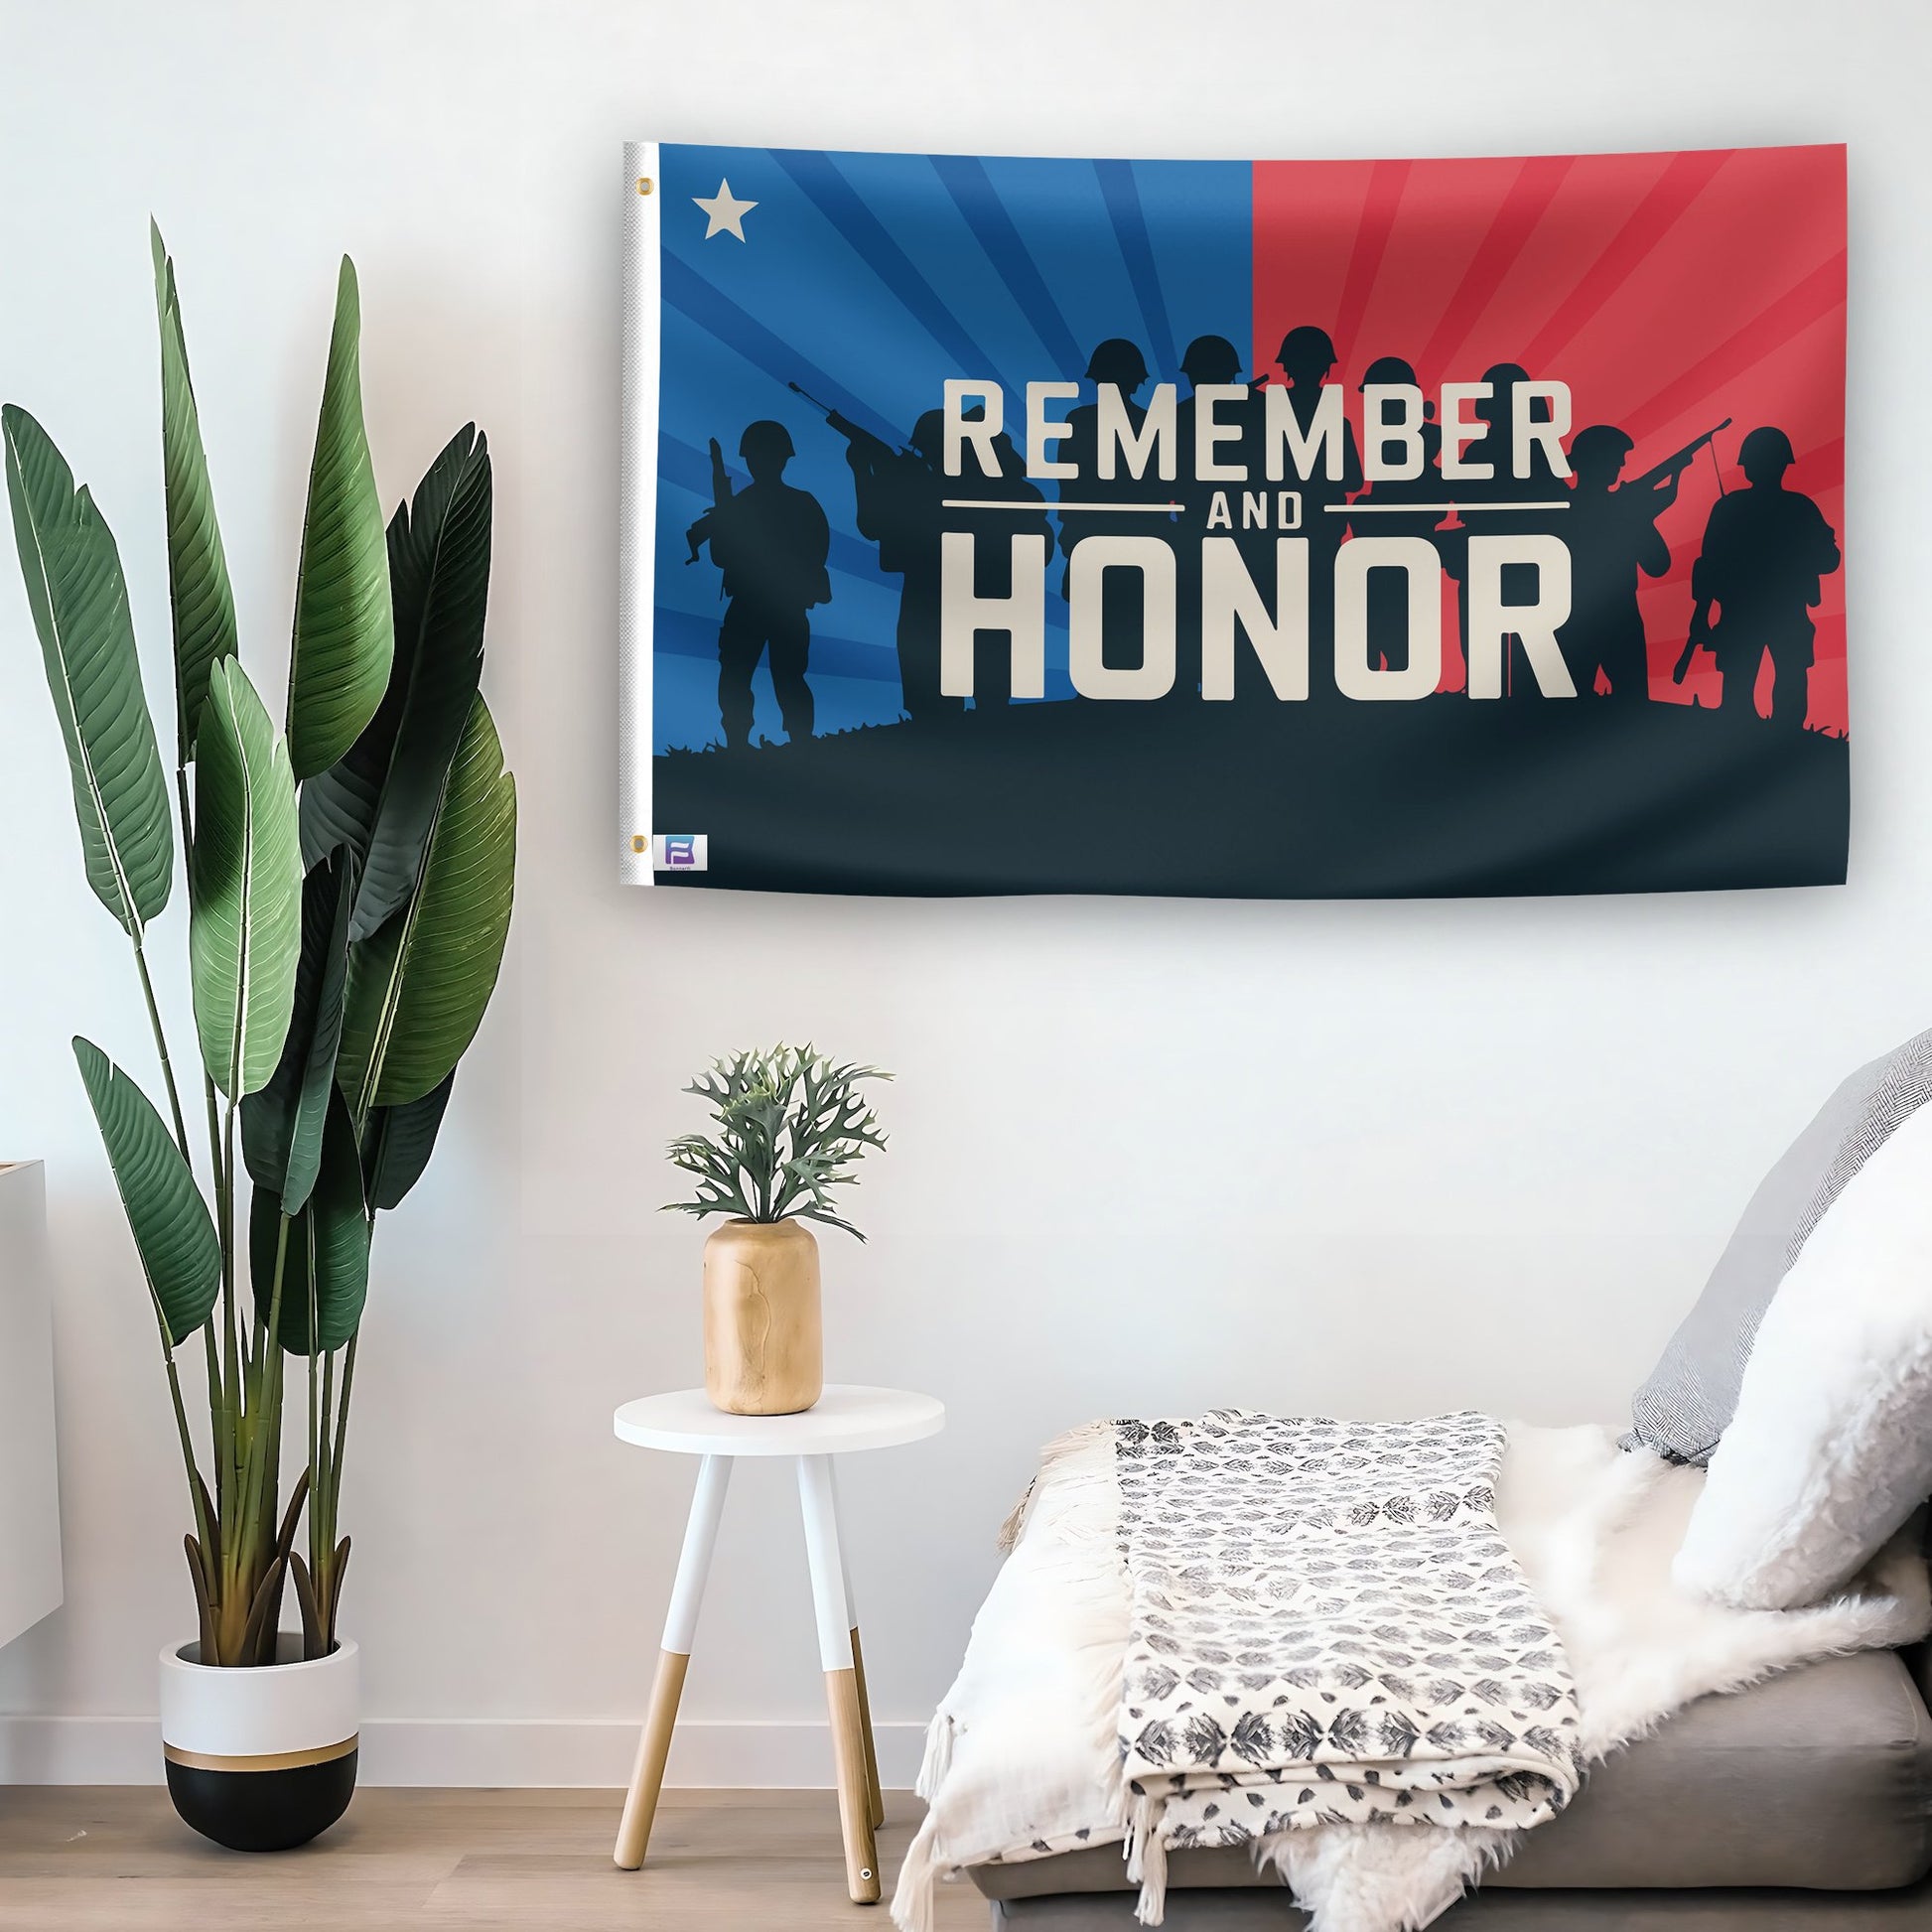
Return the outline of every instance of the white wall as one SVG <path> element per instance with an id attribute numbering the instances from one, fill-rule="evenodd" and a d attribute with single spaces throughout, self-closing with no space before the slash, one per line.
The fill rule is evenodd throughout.
<path id="1" fill-rule="evenodd" d="M 875 1694 L 897 1763 L 949 1674 L 993 1563 L 989 1539 L 1043 1438 L 1088 1415 L 1235 1403 L 1386 1414 L 1472 1403 L 1547 1420 L 1615 1416 L 1713 1259 L 1752 1181 L 1843 1070 L 1932 1021 L 1932 676 L 1924 610 L 1932 270 L 1923 92 L 1932 27 L 1917 5 L 1762 0 L 1555 8 L 1527 0 L 917 5 L 610 0 L 6 5 L 0 148 L 0 389 L 48 422 L 119 531 L 156 701 L 168 683 L 147 211 L 173 245 L 251 668 L 278 682 L 336 254 L 352 250 L 363 278 L 366 396 L 380 483 L 392 501 L 466 417 L 489 430 L 500 492 L 487 684 L 522 787 L 521 877 L 509 968 L 426 1184 L 384 1228 L 344 1499 L 377 1777 L 619 1777 L 646 1682 L 690 1469 L 613 1444 L 607 1416 L 621 1397 L 698 1378 L 697 1228 L 651 1211 L 669 1189 L 660 1144 L 690 1117 L 677 1085 L 713 1049 L 788 1034 L 891 1065 L 893 1149 L 863 1189 L 869 1247 L 827 1237 L 828 1347 L 835 1377 L 931 1388 L 952 1408 L 943 1439 L 850 1466 L 847 1484 Z M 621 140 L 671 139 L 1022 152 L 1322 155 L 1556 151 L 1849 139 L 1853 143 L 1852 479 L 1855 882 L 1843 892 L 1564 902 L 1339 905 L 1099 901 L 901 903 L 624 891 L 611 865 Z M 182 1500 L 148 1311 L 65 1040 L 77 1028 L 144 1067 L 144 1024 L 118 932 L 83 890 L 55 728 L 11 568 L 0 585 L 0 1155 L 47 1157 L 56 1254 L 69 1603 L 1 1659 L 0 1776 L 151 1774 L 154 1651 L 190 1630 Z M 688 1694 L 683 1776 L 751 1782 L 818 1774 L 819 1694 L 793 1508 L 774 1470 L 740 1481 Z M 185 1045 L 180 917 L 156 940 Z"/>

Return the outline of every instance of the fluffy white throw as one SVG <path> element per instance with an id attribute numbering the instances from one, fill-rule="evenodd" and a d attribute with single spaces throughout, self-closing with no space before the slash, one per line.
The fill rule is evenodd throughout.
<path id="1" fill-rule="evenodd" d="M 1078 1431 L 1041 1466 L 1017 1544 L 976 1619 L 962 1670 L 934 1718 L 919 1789 L 930 1809 L 902 1867 L 893 1913 L 902 1932 L 930 1932 L 932 1883 L 967 1866 L 1127 1840 L 1134 1812 L 1121 1770 L 1118 1730 L 1131 1604 L 1120 1559 L 1111 1439 Z M 1925 1563 L 1902 1535 L 1845 1594 L 1805 1610 L 1752 1612 L 1701 1600 L 1673 1585 L 1669 1572 L 1704 1472 L 1617 1449 L 1614 1431 L 1593 1427 L 1559 1430 L 1513 1425 L 1496 1502 L 1501 1529 L 1564 1645 L 1578 1696 L 1583 1753 L 1592 1762 L 1645 1733 L 1698 1696 L 1740 1689 L 1778 1671 L 1831 1655 L 1913 1642 L 1932 1626 Z M 1432 1831 L 1372 1824 L 1320 1823 L 1257 1840 L 1257 1861 L 1279 1872 L 1319 1932 L 1415 1932 L 1442 1914 L 1484 1869 L 1508 1858 L 1521 1834 L 1477 1824 Z"/>

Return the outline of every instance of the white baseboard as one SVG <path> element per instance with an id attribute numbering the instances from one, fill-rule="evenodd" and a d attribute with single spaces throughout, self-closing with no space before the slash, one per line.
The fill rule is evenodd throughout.
<path id="1" fill-rule="evenodd" d="M 361 1725 L 358 1781 L 370 1786 L 528 1787 L 621 1787 L 628 1779 L 639 1728 L 638 1720 L 376 1720 Z M 157 1719 L 0 1715 L 0 1784 L 148 1784 L 163 1780 Z M 825 1723 L 691 1722 L 677 1727 L 666 1779 L 669 1788 L 819 1788 L 833 1784 L 829 1726 Z M 915 1723 L 883 1723 L 875 1725 L 882 1784 L 901 1790 L 913 1784 L 923 1747 L 923 1726 Z"/>

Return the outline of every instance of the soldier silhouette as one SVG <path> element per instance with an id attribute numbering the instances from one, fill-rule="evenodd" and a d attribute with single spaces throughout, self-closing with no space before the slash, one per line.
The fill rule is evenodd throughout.
<path id="1" fill-rule="evenodd" d="M 1572 561 L 1572 617 L 1556 633 L 1559 646 L 1580 696 L 1595 696 L 1599 666 L 1609 679 L 1610 696 L 1623 705 L 1646 703 L 1651 695 L 1647 640 L 1637 599 L 1638 574 L 1661 577 L 1670 565 L 1668 544 L 1656 527 L 1656 518 L 1676 499 L 1683 470 L 1675 469 L 1656 481 L 1618 482 L 1633 440 L 1618 427 L 1594 424 L 1576 433 L 1569 452 L 1575 479 L 1563 531 Z"/>
<path id="2" fill-rule="evenodd" d="M 691 530 L 693 545 L 708 542 L 729 602 L 720 629 L 719 707 L 727 748 L 748 747 L 755 715 L 753 676 L 761 657 L 768 655 L 772 683 L 788 741 L 798 744 L 813 734 L 814 700 L 806 678 L 810 636 L 809 609 L 829 601 L 829 524 L 815 497 L 782 482 L 783 471 L 795 452 L 788 430 L 779 422 L 761 419 L 747 426 L 738 446 L 754 481 L 734 494 L 726 482 L 711 509 Z M 714 469 L 722 476 L 722 462 L 714 456 Z"/>
<path id="3" fill-rule="evenodd" d="M 1189 343 L 1179 364 L 1192 390 L 1175 408 L 1176 478 L 1173 491 L 1182 506 L 1176 531 L 1176 672 L 1173 695 L 1193 700 L 1200 688 L 1201 581 L 1201 543 L 1209 533 L 1206 523 L 1216 495 L 1225 493 L 1233 507 L 1233 527 L 1211 533 L 1233 539 L 1252 580 L 1272 610 L 1276 577 L 1273 529 L 1248 529 L 1238 507 L 1244 486 L 1198 476 L 1196 430 L 1202 386 L 1236 386 L 1242 359 L 1233 343 L 1219 336 L 1202 336 Z M 1221 466 L 1244 468 L 1252 490 L 1265 488 L 1261 404 L 1250 387 L 1241 400 L 1224 396 L 1217 401 L 1213 419 L 1220 428 L 1238 427 L 1240 436 L 1217 443 L 1214 460 Z"/>
<path id="4" fill-rule="evenodd" d="M 1237 384 L 1241 365 L 1239 350 L 1226 338 L 1205 335 L 1190 342 L 1181 357 L 1181 369 L 1193 391 L 1178 403 L 1176 411 L 1176 481 L 1173 493 L 1182 505 L 1183 526 L 1190 531 L 1203 530 L 1210 505 L 1218 490 L 1238 491 L 1240 487 L 1197 477 L 1195 431 L 1199 408 L 1198 391 L 1204 386 Z M 1222 426 L 1238 425 L 1243 433 L 1238 441 L 1230 439 L 1217 445 L 1217 462 L 1248 467 L 1251 486 L 1260 487 L 1263 481 L 1259 469 L 1260 422 L 1259 405 L 1251 397 L 1245 404 L 1224 398 L 1216 408 L 1215 421 Z M 1238 516 L 1235 534 L 1240 535 Z"/>
<path id="5" fill-rule="evenodd" d="M 937 463 L 916 446 L 897 450 L 831 411 L 827 420 L 848 439 L 847 462 L 854 476 L 857 526 L 861 535 L 878 546 L 880 569 L 902 579 L 896 636 L 902 710 L 915 721 L 959 708 L 959 701 L 945 699 L 939 691 L 939 604 L 943 483 Z"/>
<path id="6" fill-rule="evenodd" d="M 1425 403 L 1422 427 L 1423 468 L 1414 479 L 1378 478 L 1355 499 L 1373 506 L 1373 512 L 1360 518 L 1362 532 L 1382 536 L 1420 537 L 1431 542 L 1441 555 L 1449 539 L 1437 536 L 1437 526 L 1444 521 L 1445 483 L 1440 473 L 1441 434 L 1433 403 Z M 1372 572 L 1367 585 L 1368 663 L 1392 670 L 1405 668 L 1408 661 L 1408 607 L 1406 587 L 1393 573 Z M 1357 392 L 1366 391 L 1371 385 L 1418 384 L 1414 366 L 1401 356 L 1385 355 L 1369 363 Z M 1434 507 L 1406 508 L 1411 504 Z"/>
<path id="7" fill-rule="evenodd" d="M 1324 462 L 1315 464 L 1313 476 L 1298 481 L 1291 464 L 1279 486 L 1299 490 L 1302 506 L 1301 532 L 1309 541 L 1311 680 L 1311 697 L 1332 694 L 1334 562 L 1349 527 L 1342 508 L 1364 483 L 1361 460 L 1352 425 L 1345 424 L 1342 476 L 1331 481 Z M 1287 331 L 1276 357 L 1287 380 L 1291 408 L 1305 433 L 1311 428 L 1324 388 L 1337 360 L 1333 343 L 1323 328 L 1302 324 Z M 1314 674 L 1313 667 L 1326 663 L 1330 668 L 1326 680 Z"/>
<path id="8" fill-rule="evenodd" d="M 1003 597 L 1011 591 L 1011 538 L 1028 533 L 1052 539 L 1041 491 L 1026 478 L 1024 460 L 1004 432 L 993 440 L 1002 475 L 986 479 L 976 458 L 967 454 L 957 478 L 944 475 L 944 411 L 932 408 L 917 418 L 905 449 L 897 451 L 834 414 L 829 419 L 848 439 L 847 460 L 854 474 L 859 531 L 878 546 L 881 570 L 902 577 L 897 638 L 902 709 L 914 721 L 961 714 L 966 700 L 942 693 L 940 656 L 943 534 L 959 530 L 975 536 L 974 590 L 979 597 Z M 990 651 L 975 673 L 974 704 L 982 709 L 1011 701 L 1011 649 Z M 972 498 L 1009 504 L 1022 500 L 1042 505 L 1039 512 L 946 508 Z M 967 408 L 964 421 L 984 421 L 983 405 Z"/>
<path id="9" fill-rule="evenodd" d="M 1070 431 L 1060 446 L 1061 460 L 1076 466 L 1077 476 L 1060 481 L 1059 497 L 1068 502 L 1143 504 L 1173 488 L 1152 472 L 1138 481 L 1119 460 L 1110 479 L 1099 476 L 1099 409 L 1098 400 L 1071 408 L 1066 418 Z M 1101 579 L 1101 631 L 1103 659 L 1111 665 L 1127 668 L 1142 663 L 1145 647 L 1146 586 L 1136 572 L 1111 569 Z M 1085 373 L 1098 389 L 1115 388 L 1131 430 L 1138 435 L 1146 420 L 1146 408 L 1134 398 L 1150 376 L 1141 348 L 1126 339 L 1106 339 L 1094 348 Z M 1083 510 L 1059 510 L 1060 545 L 1069 562 L 1062 580 L 1062 596 L 1071 596 L 1071 555 L 1079 542 L 1091 535 L 1155 537 L 1172 542 L 1174 532 L 1171 519 L 1149 514 Z"/>
<path id="10" fill-rule="evenodd" d="M 1692 578 L 1694 609 L 1689 638 L 1713 649 L 1723 675 L 1722 708 L 1748 714 L 1765 653 L 1773 664 L 1771 723 L 1793 733 L 1803 732 L 1809 711 L 1808 671 L 1814 659 L 1815 628 L 1809 612 L 1820 602 L 1822 578 L 1838 571 L 1842 560 L 1835 533 L 1811 497 L 1784 487 L 1783 477 L 1795 460 L 1790 440 L 1780 428 L 1754 428 L 1743 439 L 1738 456 L 1748 486 L 1722 496 L 1713 506 Z"/>
<path id="11" fill-rule="evenodd" d="M 1514 388 L 1531 379 L 1522 365 L 1504 362 L 1485 368 L 1482 379 L 1491 393 L 1474 404 L 1473 415 L 1486 426 L 1463 450 L 1464 463 L 1489 465 L 1489 478 L 1445 480 L 1449 495 L 1457 505 L 1457 520 L 1444 542 L 1445 564 L 1457 585 L 1458 639 L 1466 667 L 1468 650 L 1467 545 L 1469 536 L 1529 533 L 1564 535 L 1566 512 L 1515 508 L 1486 510 L 1485 505 L 1562 501 L 1565 489 L 1541 439 L 1530 444 L 1528 477 L 1514 476 Z M 1505 605 L 1535 603 L 1540 588 L 1537 570 L 1530 564 L 1509 564 L 1501 573 L 1501 595 Z M 1515 678 L 1516 636 L 1511 632 L 1503 640 L 1505 694 L 1521 689 L 1533 695 L 1539 688 L 1532 676 L 1519 688 Z M 1545 398 L 1532 399 L 1532 420 L 1548 420 L 1549 406 Z"/>

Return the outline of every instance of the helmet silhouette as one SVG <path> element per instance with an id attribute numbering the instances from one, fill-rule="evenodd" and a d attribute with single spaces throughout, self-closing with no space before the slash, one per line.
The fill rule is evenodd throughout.
<path id="1" fill-rule="evenodd" d="M 1373 360 L 1364 373 L 1361 388 L 1371 385 L 1417 384 L 1417 376 L 1413 365 L 1404 358 L 1394 355 L 1386 355 Z"/>
<path id="2" fill-rule="evenodd" d="M 762 453 L 789 459 L 795 455 L 795 449 L 788 431 L 783 424 L 774 420 L 762 419 L 746 426 L 739 443 L 739 456 L 748 459 Z"/>
<path id="3" fill-rule="evenodd" d="M 1503 421 L 1512 405 L 1512 392 L 1515 386 L 1529 381 L 1528 370 L 1517 364 L 1503 361 L 1484 370 L 1481 380 L 1490 386 L 1491 394 L 1474 402 L 1473 413 L 1476 418 L 1492 425 Z M 1533 410 L 1532 420 L 1542 419 Z"/>
<path id="4" fill-rule="evenodd" d="M 943 436 L 944 420 L 944 409 L 934 408 L 923 412 L 914 423 L 908 440 L 912 449 L 929 458 L 937 457 Z"/>
<path id="5" fill-rule="evenodd" d="M 1281 366 L 1292 374 L 1301 371 L 1325 373 L 1338 360 L 1332 342 L 1326 331 L 1314 325 L 1300 325 L 1290 330 L 1281 343 L 1278 357 Z"/>
<path id="6" fill-rule="evenodd" d="M 1573 466 L 1580 471 L 1601 465 L 1612 475 L 1634 446 L 1632 437 L 1616 426 L 1598 424 L 1589 426 L 1578 432 L 1573 440 L 1570 453 Z"/>
<path id="7" fill-rule="evenodd" d="M 1085 373 L 1090 380 L 1115 384 L 1124 391 L 1132 391 L 1147 380 L 1149 373 L 1142 352 L 1134 343 L 1125 339 L 1108 339 L 1097 345 L 1092 353 Z"/>
<path id="8" fill-rule="evenodd" d="M 1222 337 L 1209 335 L 1196 338 L 1187 346 L 1180 363 L 1181 372 L 1196 384 L 1225 384 L 1234 382 L 1241 365 L 1239 353 L 1233 345 Z"/>
<path id="9" fill-rule="evenodd" d="M 1766 426 L 1753 429 L 1744 436 L 1739 451 L 1739 465 L 1749 476 L 1756 467 L 1775 468 L 1780 472 L 1795 463 L 1795 451 L 1786 433 L 1775 427 Z"/>

